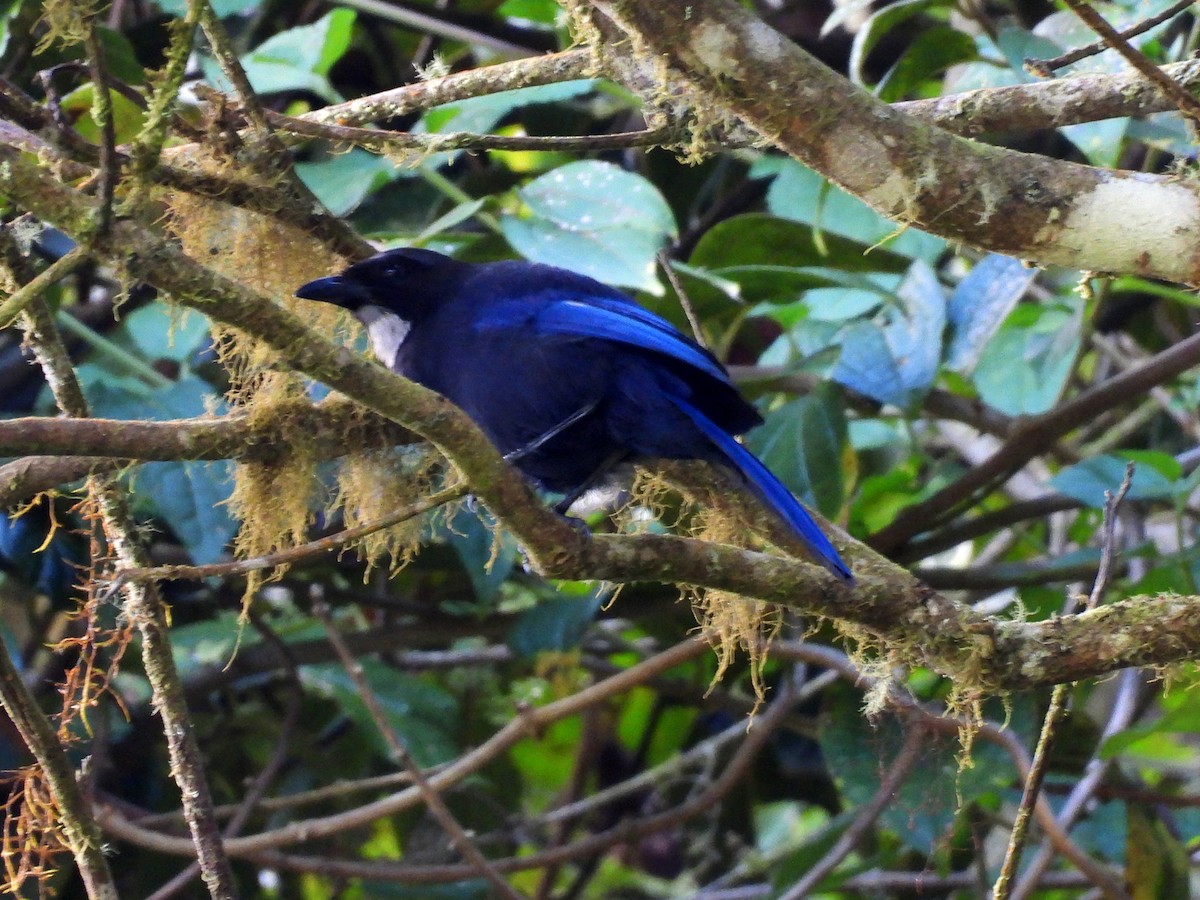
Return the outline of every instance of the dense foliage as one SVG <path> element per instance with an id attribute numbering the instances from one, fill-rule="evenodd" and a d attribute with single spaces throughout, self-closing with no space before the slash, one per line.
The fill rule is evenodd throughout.
<path id="1" fill-rule="evenodd" d="M 529 0 L 341 4 L 214 0 L 117 0 L 111 4 L 4 3 L 0 93 L 5 294 L 0 409 L 6 518 L 0 519 L 4 646 L 83 783 L 85 824 L 98 823 L 119 896 L 198 896 L 193 841 L 180 808 L 181 773 L 207 781 L 241 896 L 446 898 L 535 897 L 984 896 L 998 876 L 1054 682 L 1071 681 L 1052 735 L 1040 805 L 1014 882 L 1016 896 L 1187 897 L 1200 837 L 1193 665 L 1198 513 L 1196 298 L 1190 288 L 1139 272 L 1041 268 L 1004 242 L 1002 220 L 970 246 L 887 218 L 707 102 L 590 4 Z M 472 482 L 431 511 L 332 553 L 322 545 L 257 570 L 160 573 L 172 657 L 204 766 L 164 739 L 162 682 L 154 660 L 156 594 L 115 571 L 258 558 L 404 509 L 457 482 L 420 427 L 380 401 L 370 416 L 338 395 L 383 397 L 354 372 L 344 382 L 249 301 L 264 294 L 318 333 L 367 352 L 351 322 L 289 296 L 293 288 L 367 253 L 371 246 L 427 246 L 471 261 L 516 257 L 563 266 L 620 287 L 712 348 L 766 419 L 746 443 L 809 506 L 845 529 L 860 582 L 853 598 L 813 566 L 801 566 L 803 591 L 749 553 L 746 577 L 691 565 L 684 542 L 628 545 L 663 554 L 656 573 L 618 588 L 602 567 L 551 568 L 512 533 L 531 526 L 497 484 Z M 786 0 L 742 5 L 866 92 L 923 117 L 941 95 L 1026 84 L 1030 92 L 978 140 L 1054 159 L 1191 180 L 1195 122 L 1162 102 L 1115 116 L 1024 124 L 1040 85 L 1029 67 L 1097 39 L 1073 11 L 1033 0 L 816 3 Z M 71 818 L 11 720 L 3 721 L 0 757 L 8 771 L 4 858 L 14 889 L 85 896 Z M 587 515 L 596 535 L 692 534 L 761 551 L 732 499 L 670 470 L 688 501 L 654 481 Z M 1095 6 L 1116 29 L 1174 12 L 1129 41 L 1156 65 L 1190 58 L 1200 40 L 1200 19 L 1162 0 L 1125 0 Z M 1040 622 L 1043 653 L 987 669 L 973 635 Z M 941 643 L 903 618 L 931 596 L 972 619 Z M 467 477 L 493 463 L 432 415 L 430 432 Z M 1056 631 L 1055 617 L 1132 598 L 1120 619 L 1083 620 L 1096 645 Z M 1121 72 L 1128 64 L 1111 49 L 1056 69 L 1055 77 Z M 186 66 L 177 108 L 167 114 L 171 59 Z M 31 293 L 18 290 L 51 263 L 63 269 Z M 1105 505 L 1135 463 L 1122 506 Z M 581 39 L 597 52 L 551 56 Z M 390 90 L 371 108 L 351 101 Z"/>

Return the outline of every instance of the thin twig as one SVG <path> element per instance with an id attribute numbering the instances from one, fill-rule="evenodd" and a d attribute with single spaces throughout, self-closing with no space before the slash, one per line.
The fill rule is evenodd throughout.
<path id="1" fill-rule="evenodd" d="M 1049 78 L 1057 70 L 1109 49 L 1111 45 L 1105 40 L 1100 40 L 1090 44 L 1073 50 L 1056 57 L 1048 59 L 1038 59 L 1028 58 L 1024 60 L 1024 67 L 1027 72 L 1041 78 Z M 1119 37 L 1126 41 L 1147 31 L 1185 11 L 1194 4 L 1196 0 L 1179 0 L 1175 4 L 1119 32 Z"/>
<path id="2" fill-rule="evenodd" d="M 467 491 L 466 485 L 455 484 L 378 519 L 284 550 L 248 559 L 208 565 L 168 565 L 118 571 L 105 591 L 109 595 L 129 583 L 157 580 L 190 580 L 243 574 L 293 563 L 324 552 L 338 549 L 346 544 L 413 518 L 465 495 Z"/>
<path id="3" fill-rule="evenodd" d="M 74 857 L 90 900 L 116 900 L 119 896 L 103 850 L 102 835 L 53 726 L 29 690 L 9 654 L 6 641 L 0 641 L 0 702 L 35 759 L 57 808 L 63 836 Z"/>
<path id="4" fill-rule="evenodd" d="M 1050 747 L 1062 716 L 1065 712 L 1071 685 L 1059 684 L 1054 687 L 1039 736 L 1029 773 L 1025 780 L 1021 799 L 1014 822 L 999 875 L 993 887 L 992 900 L 1008 900 L 1011 888 L 1025 843 L 1032 815 L 1045 775 Z"/>
<path id="5" fill-rule="evenodd" d="M 185 16 L 175 31 L 166 54 L 167 61 L 155 81 L 155 87 L 147 104 L 146 120 L 139 133 L 131 151 L 135 176 L 144 180 L 158 163 L 162 149 L 167 137 L 171 111 L 175 106 L 194 44 L 200 13 L 205 4 L 193 2 L 188 4 Z"/>
<path id="6" fill-rule="evenodd" d="M 481 852 L 450 810 L 438 790 L 434 788 L 409 750 L 405 742 L 388 721 L 375 694 L 366 680 L 361 663 L 349 650 L 330 614 L 328 604 L 321 598 L 312 605 L 312 612 L 325 628 L 326 634 L 389 750 L 391 756 L 408 772 L 416 789 L 420 792 L 431 815 L 439 822 L 457 851 L 493 886 L 500 896 L 514 900 L 521 900 L 522 895 L 510 885 Z"/>
<path id="7" fill-rule="evenodd" d="M 52 286 L 71 274 L 90 260 L 90 253 L 81 246 L 76 246 L 14 292 L 0 304 L 0 328 L 5 328 L 12 324 L 27 306 Z"/>
<path id="8" fill-rule="evenodd" d="M 696 342 L 707 349 L 708 345 L 701 322 L 691 301 L 685 290 L 679 277 L 672 267 L 670 258 L 664 250 L 660 250 L 657 255 L 657 260 L 678 298 L 679 303 L 687 318 Z"/>
<path id="9" fill-rule="evenodd" d="M 1131 65 L 1156 85 L 1163 95 L 1175 103 L 1182 114 L 1194 122 L 1200 122 L 1200 102 L 1179 84 L 1168 76 L 1142 53 L 1131 45 L 1111 24 L 1083 0 L 1065 0 L 1066 4 L 1078 17 Z"/>
<path id="10" fill-rule="evenodd" d="M 304 694 L 297 664 L 287 644 L 252 610 L 249 614 L 250 622 L 267 644 L 273 647 L 284 665 L 290 690 L 287 705 L 271 757 L 254 778 L 240 803 L 235 806 L 233 815 L 223 831 L 223 837 L 227 839 L 238 835 L 260 804 L 268 789 L 278 775 L 292 750 L 292 743 L 299 720 Z M 200 872 L 199 862 L 193 862 L 145 900 L 167 900 L 185 888 Z"/>
<path id="11" fill-rule="evenodd" d="M 1010 756 L 1021 778 L 1028 779 L 1032 763 L 1025 747 L 1011 730 L 989 722 L 968 722 L 956 716 L 930 711 L 899 685 L 889 684 L 888 701 L 906 716 L 919 716 L 928 728 L 960 735 L 969 731 L 1002 747 Z M 1101 887 L 1108 896 L 1123 897 L 1120 875 L 1092 858 L 1072 840 L 1042 797 L 1036 800 L 1035 814 L 1052 847 L 1077 867 L 1093 883 Z M 866 675 L 843 653 L 832 648 L 808 643 L 786 641 L 773 644 L 772 651 L 773 657 L 806 661 L 836 671 L 861 690 L 873 690 L 878 682 L 876 677 Z"/>
<path id="12" fill-rule="evenodd" d="M 1087 610 L 1095 609 L 1100 603 L 1110 584 L 1116 556 L 1116 526 L 1118 509 L 1130 490 L 1135 470 L 1135 465 L 1132 461 L 1127 463 L 1122 481 L 1115 495 L 1106 490 L 1101 545 L 1101 558 L 1099 570 L 1085 606 Z"/>
<path id="13" fill-rule="evenodd" d="M 676 142 L 681 138 L 677 128 L 666 127 L 612 134 L 569 136 L 496 135 L 467 132 L 416 133 L 332 124 L 266 110 L 266 121 L 283 133 L 322 139 L 335 143 L 360 147 L 377 152 L 404 150 L 433 153 L 455 150 L 538 150 L 568 152 L 581 152 L 661 145 Z"/>
<path id="14" fill-rule="evenodd" d="M 1089 803 L 1103 777 L 1115 762 L 1115 758 L 1102 759 L 1098 754 L 1107 739 L 1129 726 L 1138 708 L 1137 695 L 1143 676 L 1137 669 L 1126 669 L 1118 678 L 1118 689 L 1111 714 L 1102 733 L 1095 741 L 1096 750 L 1084 770 L 1084 774 L 1073 786 L 1067 799 L 1061 803 L 1057 817 L 1052 815 L 1053 826 L 1058 832 L 1065 833 Z M 1035 857 L 1025 868 L 1011 895 L 1012 900 L 1027 900 L 1036 890 L 1047 868 L 1053 861 L 1056 852 L 1062 852 L 1062 847 L 1055 843 L 1041 848 Z M 1068 855 L 1068 859 L 1083 871 L 1100 889 L 1106 897 L 1126 899 L 1129 895 L 1120 879 L 1103 880 L 1098 878 Z M 1046 823 L 1039 816 L 1039 822 L 1048 835 L 1053 833 L 1046 828 Z M 1039 808 L 1046 804 L 1039 800 Z"/>
<path id="15" fill-rule="evenodd" d="M 155 586 L 132 584 L 125 587 L 125 613 L 141 633 L 143 663 L 156 708 L 162 718 L 173 777 L 178 784 L 193 843 L 207 887 L 214 900 L 231 900 L 237 896 L 229 861 L 222 848 L 202 760 L 188 711 L 181 681 L 172 654 L 165 606 Z M 62 341 L 45 307 L 33 308 L 27 336 L 60 409 L 68 416 L 87 417 L 90 411 Z M 126 496 L 115 477 L 95 474 L 86 480 L 86 491 L 99 510 L 108 543 L 118 560 L 128 568 L 144 567 L 146 557 L 129 511 Z"/>
<path id="16" fill-rule="evenodd" d="M 482 744 L 462 756 L 429 778 L 430 785 L 437 791 L 444 791 L 494 760 L 533 731 L 572 715 L 641 684 L 647 679 L 707 653 L 708 647 L 702 636 L 690 637 L 646 660 L 571 695 L 543 706 L 524 711 Z M 254 835 L 232 839 L 229 843 L 230 852 L 242 854 L 339 834 L 350 828 L 362 827 L 380 817 L 415 807 L 422 802 L 422 795 L 413 786 L 347 811 L 292 824 Z M 153 846 L 163 852 L 187 855 L 193 851 L 188 841 L 156 832 Z M 100 818 L 102 826 L 111 819 L 106 812 Z"/>
<path id="17" fill-rule="evenodd" d="M 1000 872 L 993 889 L 993 900 L 1008 900 L 1011 888 L 1025 843 L 1032 812 L 1043 783 L 1049 756 L 1049 750 L 1066 710 L 1071 684 L 1059 684 L 1054 687 L 1024 788 Z M 1102 551 L 1099 569 L 1086 605 L 1086 609 L 1095 609 L 1107 590 L 1113 569 L 1112 563 L 1116 553 L 1116 516 L 1120 505 L 1130 488 L 1134 472 L 1134 464 L 1130 461 L 1117 493 L 1106 492 L 1102 538 Z"/>
<path id="18" fill-rule="evenodd" d="M 642 836 L 662 832 L 703 813 L 729 794 L 741 781 L 760 752 L 791 712 L 794 705 L 784 693 L 765 708 L 740 746 L 708 788 L 673 809 L 620 823 L 605 831 L 585 837 L 570 845 L 492 862 L 499 872 L 524 871 L 592 856 L 616 845 L 636 843 Z M 462 880 L 478 874 L 471 866 L 459 864 L 421 866 L 399 863 L 331 859 L 327 856 L 305 856 L 247 849 L 245 856 L 258 864 L 293 871 L 319 871 L 328 876 L 379 878 L 429 884 Z M 178 841 L 170 836 L 142 828 L 114 806 L 102 809 L 101 824 L 123 839 L 166 852 L 177 852 Z M 540 720 L 545 710 L 570 702 L 573 706 L 580 694 L 588 694 L 601 685 L 595 685 L 572 697 L 529 711 L 525 720 L 506 727 L 516 729 L 523 735 L 539 724 L 528 717 Z M 649 664 L 656 667 L 669 656 L 680 662 L 680 655 L 699 649 L 689 640 L 617 676 L 622 681 L 632 672 Z M 451 770 L 461 764 L 460 760 L 451 765 Z M 311 823 L 297 823 L 301 828 Z"/>
<path id="19" fill-rule="evenodd" d="M 99 194 L 100 204 L 96 227 L 98 234 L 106 234 L 112 223 L 115 188 L 119 172 L 119 166 L 116 154 L 116 133 L 110 86 L 104 50 L 97 31 L 95 15 L 82 15 L 88 69 L 93 89 L 92 115 L 100 129 L 99 160 Z"/>
<path id="20" fill-rule="evenodd" d="M 810 894 L 855 848 L 868 829 L 872 827 L 889 803 L 893 801 L 898 790 L 912 774 L 926 746 L 927 730 L 923 724 L 914 721 L 910 723 L 900 749 L 874 795 L 858 812 L 854 819 L 840 836 L 834 846 L 789 889 L 779 896 L 779 900 L 800 900 Z"/>

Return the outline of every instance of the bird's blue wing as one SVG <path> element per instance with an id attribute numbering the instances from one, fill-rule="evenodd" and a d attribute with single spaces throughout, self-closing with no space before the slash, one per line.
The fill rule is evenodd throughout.
<path id="1" fill-rule="evenodd" d="M 753 493 L 777 513 L 792 530 L 811 554 L 836 576 L 848 583 L 854 583 L 853 575 L 825 534 L 791 492 L 746 448 L 686 400 L 673 393 L 668 395 L 672 403 L 684 413 L 746 479 Z"/>
<path id="2" fill-rule="evenodd" d="M 536 297 L 525 300 L 491 304 L 476 326 L 483 329 L 509 327 L 516 325 L 532 326 L 539 333 L 573 335 L 617 342 L 669 357 L 698 369 L 723 382 L 729 383 L 729 376 L 722 366 L 708 353 L 685 337 L 667 321 L 633 303 L 609 298 L 590 296 L 584 301 L 576 296 L 565 294 L 548 301 L 536 302 Z"/>

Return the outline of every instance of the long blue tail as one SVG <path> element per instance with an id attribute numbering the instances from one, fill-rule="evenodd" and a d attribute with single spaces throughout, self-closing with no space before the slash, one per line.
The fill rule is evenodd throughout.
<path id="1" fill-rule="evenodd" d="M 812 556 L 822 564 L 833 574 L 848 584 L 854 584 L 853 575 L 832 544 L 810 515 L 781 482 L 749 451 L 734 438 L 707 418 L 700 410 L 681 398 L 672 395 L 671 400 L 711 440 L 734 467 L 745 477 L 752 492 L 783 519 L 791 528 Z"/>

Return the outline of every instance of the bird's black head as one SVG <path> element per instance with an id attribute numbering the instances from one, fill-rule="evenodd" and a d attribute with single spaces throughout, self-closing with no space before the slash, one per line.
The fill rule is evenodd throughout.
<path id="1" fill-rule="evenodd" d="M 430 249 L 402 248 L 382 252 L 347 268 L 341 274 L 315 280 L 302 285 L 296 292 L 297 297 L 335 304 L 356 313 L 368 306 L 378 307 L 409 321 L 416 319 L 437 300 L 438 295 L 453 281 L 466 265 Z"/>

